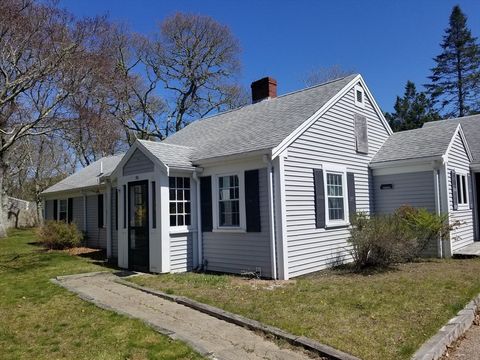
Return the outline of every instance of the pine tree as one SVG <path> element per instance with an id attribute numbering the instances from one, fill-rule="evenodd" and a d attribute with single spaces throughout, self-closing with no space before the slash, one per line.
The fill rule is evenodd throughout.
<path id="1" fill-rule="evenodd" d="M 429 78 L 432 83 L 425 85 L 433 101 L 439 108 L 444 113 L 445 117 L 461 117 L 479 111 L 480 89 L 480 48 L 475 37 L 474 38 L 467 26 L 467 19 L 458 5 L 454 7 L 450 16 L 449 25 L 445 32 L 441 46 L 444 51 L 434 59 L 436 66 L 431 69 L 432 74 Z"/>
<path id="2" fill-rule="evenodd" d="M 394 107 L 395 111 L 394 113 L 386 113 L 386 117 L 393 131 L 397 131 L 408 130 L 422 127 L 425 122 L 437 120 L 440 118 L 439 113 L 432 109 L 432 105 L 430 100 L 424 92 L 417 92 L 415 84 L 408 80 L 405 87 L 405 92 L 403 97 L 397 97 Z"/>

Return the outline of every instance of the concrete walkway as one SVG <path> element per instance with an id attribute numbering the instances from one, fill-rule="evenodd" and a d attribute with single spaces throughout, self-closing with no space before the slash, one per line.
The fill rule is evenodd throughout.
<path id="1" fill-rule="evenodd" d="M 280 359 L 305 360 L 311 358 L 304 353 L 281 348 L 263 337 L 239 326 L 226 322 L 184 306 L 115 282 L 116 276 L 110 273 L 91 273 L 60 277 L 53 281 L 77 294 L 83 299 L 89 301 L 102 308 L 111 310 L 121 314 L 140 319 L 160 332 L 171 337 L 185 342 L 201 354 L 211 359 L 250 359 L 254 360 L 267 359 Z"/>
<path id="2" fill-rule="evenodd" d="M 474 324 L 465 334 L 464 338 L 461 340 L 455 348 L 448 351 L 448 356 L 444 356 L 442 360 L 476 360 L 480 359 L 480 326 Z"/>

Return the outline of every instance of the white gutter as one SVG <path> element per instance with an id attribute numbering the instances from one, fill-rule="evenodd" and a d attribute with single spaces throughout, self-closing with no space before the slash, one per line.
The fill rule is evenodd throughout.
<path id="1" fill-rule="evenodd" d="M 193 171 L 193 178 L 196 183 L 196 201 L 197 223 L 197 250 L 198 266 L 201 267 L 203 266 L 203 241 L 201 221 L 201 207 L 200 180 L 196 171 Z"/>
<path id="2" fill-rule="evenodd" d="M 269 204 L 269 226 L 271 249 L 271 271 L 273 279 L 277 279 L 277 272 L 276 257 L 277 253 L 276 249 L 275 226 L 274 198 L 273 185 L 273 171 L 272 162 L 268 155 L 264 155 L 263 161 L 267 164 L 267 184 Z"/>

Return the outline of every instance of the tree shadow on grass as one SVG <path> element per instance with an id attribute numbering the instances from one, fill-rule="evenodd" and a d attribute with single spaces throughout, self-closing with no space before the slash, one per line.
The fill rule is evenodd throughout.
<path id="1" fill-rule="evenodd" d="M 349 264 L 344 264 L 336 266 L 330 269 L 333 272 L 337 275 L 345 275 L 343 276 L 355 275 L 370 276 L 382 274 L 398 272 L 400 270 L 396 264 L 393 265 L 383 266 L 374 265 L 362 267 L 360 268 L 351 263 Z"/>

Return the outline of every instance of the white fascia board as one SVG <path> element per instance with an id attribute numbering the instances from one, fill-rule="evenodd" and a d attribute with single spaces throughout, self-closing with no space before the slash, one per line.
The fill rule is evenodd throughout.
<path id="1" fill-rule="evenodd" d="M 405 166 L 418 164 L 429 163 L 435 161 L 443 161 L 443 156 L 428 156 L 430 157 L 415 158 L 411 159 L 395 160 L 379 162 L 374 163 L 370 163 L 369 166 L 371 169 L 388 168 L 392 168 L 400 166 Z"/>
<path id="2" fill-rule="evenodd" d="M 76 188 L 65 190 L 61 190 L 53 192 L 43 193 L 40 194 L 40 198 L 48 200 L 49 199 L 61 197 L 79 197 L 84 195 L 90 193 L 94 194 L 105 190 L 105 183 L 101 184 L 87 187 Z"/>
<path id="3" fill-rule="evenodd" d="M 458 124 L 458 125 L 454 134 L 451 139 L 449 144 L 445 156 L 446 154 L 447 158 L 452 148 L 455 141 L 457 135 L 459 135 L 463 143 L 466 152 L 470 162 L 473 161 L 473 157 L 470 149 L 466 140 L 461 124 Z"/>
<path id="4" fill-rule="evenodd" d="M 328 111 L 332 106 L 355 86 L 360 83 L 365 92 L 370 100 L 375 111 L 384 125 L 386 130 L 389 135 L 394 134 L 378 105 L 372 95 L 361 75 L 358 75 L 353 79 L 342 89 L 325 104 L 320 109 L 297 128 L 286 138 L 278 145 L 272 149 L 272 159 L 276 158 L 283 151 L 300 136 L 316 121 Z"/>
<path id="5" fill-rule="evenodd" d="M 169 169 L 167 165 L 162 162 L 155 156 L 137 139 L 134 143 L 126 153 L 116 167 L 109 176 L 111 180 L 118 178 L 120 172 L 126 163 L 137 149 L 138 149 L 150 160 L 155 164 L 157 164 L 160 168 L 162 170 L 167 174 L 169 173 Z"/>
<path id="6" fill-rule="evenodd" d="M 271 156 L 272 150 L 273 149 L 268 148 L 246 152 L 236 154 L 221 156 L 210 158 L 194 161 L 194 165 L 202 167 L 203 166 L 213 166 L 225 164 L 225 162 L 241 162 L 249 159 L 250 158 L 254 158 L 259 157 L 265 155 Z"/>

